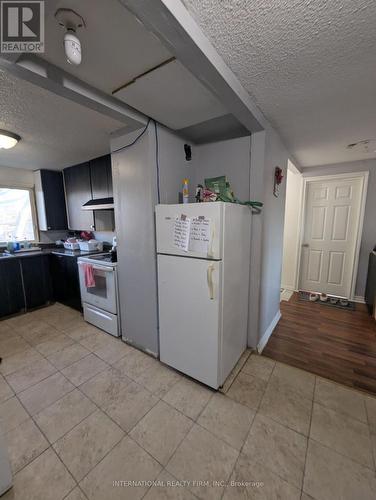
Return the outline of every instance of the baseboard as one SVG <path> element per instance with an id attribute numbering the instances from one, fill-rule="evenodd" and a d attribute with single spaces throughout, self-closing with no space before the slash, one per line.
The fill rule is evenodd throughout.
<path id="1" fill-rule="evenodd" d="M 281 289 L 283 289 L 289 291 L 294 292 L 296 291 L 294 287 L 292 286 L 285 286 L 281 284 Z"/>
<path id="2" fill-rule="evenodd" d="M 262 336 L 257 346 L 257 351 L 260 355 L 261 354 L 269 339 L 273 332 L 281 317 L 281 313 L 280 310 L 279 310 L 267 329 Z"/>
<path id="3" fill-rule="evenodd" d="M 354 296 L 354 297 L 353 301 L 357 303 L 365 304 L 365 300 L 363 296 Z"/>

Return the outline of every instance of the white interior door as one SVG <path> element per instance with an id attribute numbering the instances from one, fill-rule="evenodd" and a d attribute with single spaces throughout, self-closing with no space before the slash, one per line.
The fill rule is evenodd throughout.
<path id="1" fill-rule="evenodd" d="M 158 255 L 158 274 L 160 357 L 161 361 L 192 377 L 214 388 L 219 388 L 219 368 L 220 346 L 221 276 L 222 262 L 163 255 Z"/>
<path id="2" fill-rule="evenodd" d="M 340 178 L 307 182 L 306 191 L 305 216 L 301 258 L 300 289 L 310 291 L 330 294 L 350 298 L 358 230 L 360 222 L 363 182 L 363 177 L 354 178 Z"/>

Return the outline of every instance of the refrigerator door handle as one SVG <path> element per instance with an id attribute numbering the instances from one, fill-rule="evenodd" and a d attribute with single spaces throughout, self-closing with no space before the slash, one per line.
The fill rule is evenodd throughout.
<path id="1" fill-rule="evenodd" d="M 209 296 L 210 300 L 214 300 L 214 286 L 212 276 L 212 274 L 214 270 L 214 265 L 212 264 L 210 264 L 207 269 L 207 281 L 209 292 Z"/>

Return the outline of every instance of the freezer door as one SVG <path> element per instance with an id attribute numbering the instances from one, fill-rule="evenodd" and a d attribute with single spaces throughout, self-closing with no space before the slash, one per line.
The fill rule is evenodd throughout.
<path id="1" fill-rule="evenodd" d="M 213 388 L 219 388 L 220 371 L 219 366 L 220 356 L 219 349 L 221 332 L 220 315 L 222 297 L 220 285 L 221 281 L 222 263 L 217 261 L 211 261 L 173 256 L 159 255 L 158 260 L 160 342 L 160 357 L 161 361 L 194 378 Z"/>
<path id="2" fill-rule="evenodd" d="M 223 218 L 224 202 L 214 202 L 212 203 L 195 203 L 171 205 L 156 205 L 156 214 L 157 252 L 161 254 L 178 255 L 218 260 L 222 259 L 223 223 Z M 178 222 L 185 218 L 190 222 L 190 236 L 187 248 L 183 249 L 178 247 L 176 237 L 178 232 L 181 228 L 177 227 Z M 200 223 L 205 221 L 205 225 Z"/>

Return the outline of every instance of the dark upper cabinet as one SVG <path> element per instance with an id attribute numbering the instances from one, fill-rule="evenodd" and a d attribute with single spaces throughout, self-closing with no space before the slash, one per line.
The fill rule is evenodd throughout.
<path id="1" fill-rule="evenodd" d="M 31 256 L 20 259 L 25 296 L 26 309 L 30 309 L 44 305 L 53 299 L 51 278 L 50 269 L 49 255 L 40 255 L 38 256 Z"/>
<path id="2" fill-rule="evenodd" d="M 63 176 L 62 172 L 46 170 L 39 170 L 34 172 L 36 200 L 39 225 L 39 229 L 43 231 L 52 230 L 66 230 L 68 227 L 64 188 Z"/>
<path id="3" fill-rule="evenodd" d="M 81 164 L 64 169 L 64 178 L 66 194 L 66 198 L 68 218 L 68 227 L 72 230 L 85 230 L 92 231 L 94 228 L 94 216 L 92 211 L 88 211 L 82 210 L 82 205 L 91 199 L 91 185 L 90 162 L 86 162 Z"/>
<path id="4" fill-rule="evenodd" d="M 82 309 L 81 302 L 78 267 L 77 262 L 77 258 L 71 256 L 51 255 L 51 271 L 53 286 L 53 295 L 55 300 L 68 306 L 81 311 Z"/>
<path id="5" fill-rule="evenodd" d="M 108 198 L 113 196 L 113 191 L 111 161 L 111 155 L 106 155 L 85 163 L 64 169 L 64 177 L 67 207 L 69 229 L 74 230 L 93 230 L 102 231 L 114 229 L 114 216 L 113 211 L 104 211 L 96 216 L 96 212 L 88 210 L 82 210 L 82 205 L 92 199 Z"/>
<path id="6" fill-rule="evenodd" d="M 0 317 L 11 315 L 24 310 L 25 306 L 20 263 L 18 259 L 12 258 L 7 259 L 5 258 L 0 261 Z"/>
<path id="7" fill-rule="evenodd" d="M 113 196 L 112 176 L 111 163 L 111 155 L 106 155 L 90 161 L 91 181 L 92 191 L 92 195 L 93 199 L 107 198 Z"/>

